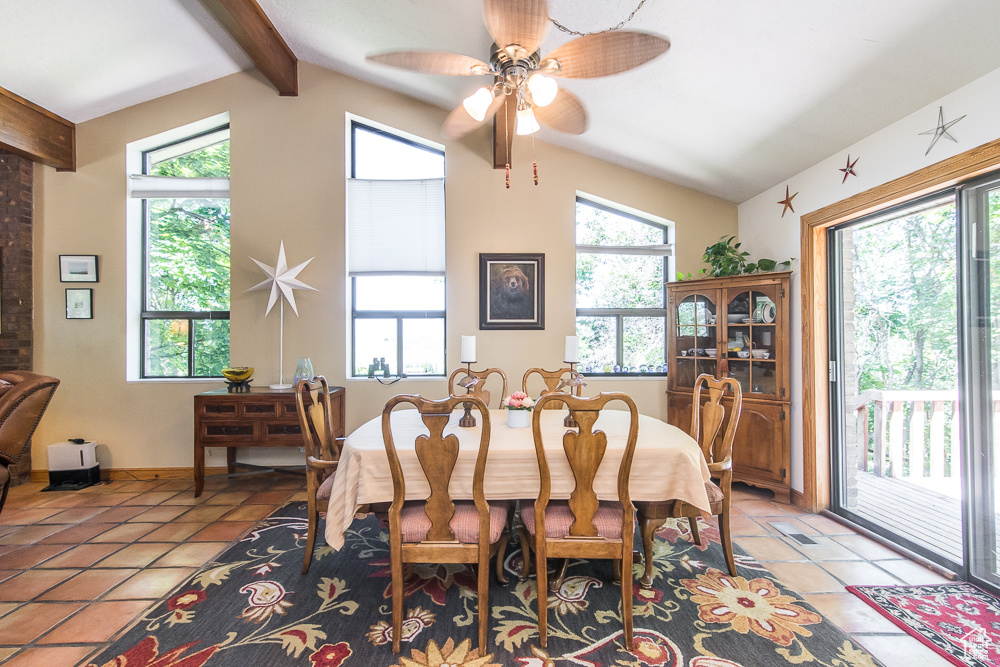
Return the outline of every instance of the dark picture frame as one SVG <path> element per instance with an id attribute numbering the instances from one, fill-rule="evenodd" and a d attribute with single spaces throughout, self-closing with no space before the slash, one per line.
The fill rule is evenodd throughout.
<path id="1" fill-rule="evenodd" d="M 71 282 L 82 282 L 95 283 L 99 282 L 98 265 L 98 255 L 59 255 L 60 281 L 64 283 Z"/>
<path id="2" fill-rule="evenodd" d="M 544 253 L 480 253 L 480 330 L 544 330 Z"/>
<path id="3" fill-rule="evenodd" d="M 93 289 L 87 288 L 66 288 L 66 319 L 93 319 Z"/>

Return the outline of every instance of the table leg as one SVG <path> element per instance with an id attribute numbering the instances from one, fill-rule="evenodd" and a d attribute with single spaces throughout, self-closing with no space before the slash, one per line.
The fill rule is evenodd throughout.
<path id="1" fill-rule="evenodd" d="M 204 447 L 195 443 L 194 452 L 194 470 L 195 492 L 195 498 L 199 497 L 202 493 L 204 485 L 205 469 L 205 456 Z"/>
<path id="2" fill-rule="evenodd" d="M 636 502 L 637 518 L 640 529 L 644 560 L 644 572 L 639 583 L 645 588 L 651 587 L 653 582 L 653 542 L 656 530 L 661 527 L 672 511 L 673 502 Z"/>
<path id="3" fill-rule="evenodd" d="M 227 465 L 227 472 L 230 474 L 236 473 L 235 472 L 236 455 L 237 451 L 235 447 L 226 447 Z"/>

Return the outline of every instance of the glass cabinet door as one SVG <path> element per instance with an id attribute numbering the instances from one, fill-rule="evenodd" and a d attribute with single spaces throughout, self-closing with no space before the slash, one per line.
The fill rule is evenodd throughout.
<path id="1" fill-rule="evenodd" d="M 700 374 L 705 373 L 715 376 L 717 372 L 718 331 L 720 326 L 717 320 L 717 305 L 713 299 L 703 294 L 690 294 L 682 298 L 676 308 L 676 331 L 675 356 L 676 380 L 675 387 L 693 387 L 695 380 Z"/>
<path id="2" fill-rule="evenodd" d="M 746 290 L 738 292 L 727 291 L 727 313 L 725 350 L 729 368 L 729 375 L 740 383 L 743 395 L 759 395 L 763 397 L 776 397 L 778 381 L 776 367 L 777 361 L 777 310 L 773 290 Z"/>

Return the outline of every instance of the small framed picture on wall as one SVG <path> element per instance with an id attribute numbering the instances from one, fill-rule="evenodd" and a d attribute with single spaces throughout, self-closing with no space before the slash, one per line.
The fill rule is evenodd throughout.
<path id="1" fill-rule="evenodd" d="M 93 290 L 88 288 L 82 289 L 66 288 L 66 319 L 93 319 Z"/>
<path id="2" fill-rule="evenodd" d="M 98 269 L 98 260 L 97 255 L 59 255 L 60 275 L 60 282 L 99 282 Z"/>
<path id="3" fill-rule="evenodd" d="M 544 330 L 544 253 L 506 253 L 496 254 L 480 253 L 480 330 Z"/>

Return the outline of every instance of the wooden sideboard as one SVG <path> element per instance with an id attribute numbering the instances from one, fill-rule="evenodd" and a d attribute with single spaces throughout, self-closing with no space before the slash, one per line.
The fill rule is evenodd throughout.
<path id="1" fill-rule="evenodd" d="M 205 447 L 225 447 L 227 451 L 227 471 L 231 474 L 235 471 L 237 447 L 303 447 L 303 440 L 296 405 L 294 390 L 273 390 L 253 387 L 249 393 L 230 393 L 224 388 L 194 395 L 194 463 L 195 497 L 200 496 L 203 490 L 205 473 Z M 344 387 L 330 387 L 332 413 L 337 421 L 333 426 L 335 437 L 345 436 Z"/>

